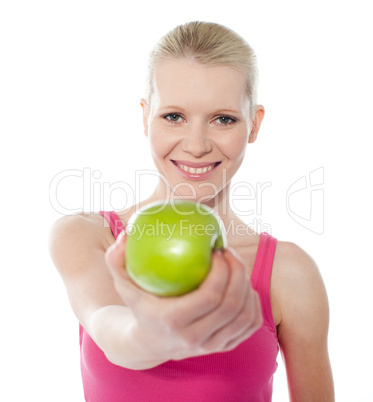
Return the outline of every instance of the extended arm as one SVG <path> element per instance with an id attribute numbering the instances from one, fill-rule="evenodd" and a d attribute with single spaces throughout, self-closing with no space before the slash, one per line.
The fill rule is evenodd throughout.
<path id="1" fill-rule="evenodd" d="M 157 360 L 153 359 L 150 355 L 144 356 L 133 342 L 132 330 L 136 321 L 132 312 L 125 304 L 123 300 L 116 292 L 112 276 L 107 268 L 105 254 L 111 238 L 105 234 L 104 220 L 99 216 L 91 216 L 77 215 L 64 217 L 55 222 L 51 229 L 49 239 L 49 249 L 53 261 L 63 279 L 73 311 L 81 324 L 110 361 L 114 363 L 113 356 L 121 355 L 126 356 L 125 365 L 133 369 L 153 367 L 163 362 L 165 359 Z"/>

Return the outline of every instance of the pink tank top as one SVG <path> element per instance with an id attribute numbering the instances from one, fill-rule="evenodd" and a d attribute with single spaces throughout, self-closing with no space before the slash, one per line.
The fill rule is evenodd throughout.
<path id="1" fill-rule="evenodd" d="M 80 331 L 81 368 L 85 399 L 89 402 L 200 402 L 269 402 L 272 397 L 273 377 L 277 367 L 276 359 L 279 349 L 276 328 L 272 313 L 270 298 L 270 282 L 272 266 L 277 240 L 267 233 L 262 232 L 251 278 L 252 286 L 259 292 L 264 320 L 263 326 L 252 336 L 232 351 L 185 359 L 180 361 L 169 361 L 151 369 L 141 370 L 132 370 L 111 364 L 80 324 Z M 115 212 L 100 212 L 109 223 L 115 239 L 124 227 Z"/>

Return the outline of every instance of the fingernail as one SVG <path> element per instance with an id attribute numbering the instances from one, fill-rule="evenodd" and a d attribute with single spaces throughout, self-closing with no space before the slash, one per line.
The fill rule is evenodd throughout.
<path id="1" fill-rule="evenodd" d="M 226 250 L 232 254 L 236 256 L 238 255 L 236 251 L 231 247 L 229 245 Z"/>
<path id="2" fill-rule="evenodd" d="M 116 241 L 118 243 L 120 243 L 123 239 L 125 236 L 125 230 L 122 230 L 118 235 Z"/>

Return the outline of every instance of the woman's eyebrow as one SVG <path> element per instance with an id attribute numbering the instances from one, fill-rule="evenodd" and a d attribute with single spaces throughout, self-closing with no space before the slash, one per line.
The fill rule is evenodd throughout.
<path id="1" fill-rule="evenodd" d="M 214 114 L 228 113 L 235 114 L 241 114 L 241 111 L 238 109 L 218 108 L 220 109 L 215 109 L 217 110 L 212 113 Z"/>
<path id="2" fill-rule="evenodd" d="M 185 112 L 185 109 L 180 106 L 172 105 L 168 105 L 170 106 L 163 106 L 159 107 L 158 111 L 169 110 L 176 110 L 180 111 Z"/>
<path id="3" fill-rule="evenodd" d="M 210 113 L 215 115 L 217 114 L 221 114 L 225 113 L 236 114 L 241 115 L 242 113 L 240 109 L 230 108 L 219 108 Z M 183 112 L 185 112 L 185 110 L 183 107 L 175 105 L 170 105 L 166 106 L 163 106 L 159 107 L 158 111 L 160 112 L 164 111 L 175 110 Z"/>

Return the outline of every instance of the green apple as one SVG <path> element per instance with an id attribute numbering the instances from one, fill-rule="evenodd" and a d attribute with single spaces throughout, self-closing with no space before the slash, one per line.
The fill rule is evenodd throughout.
<path id="1" fill-rule="evenodd" d="M 212 250 L 226 248 L 226 236 L 222 220 L 213 209 L 203 204 L 182 200 L 170 200 L 151 203 L 140 209 L 130 217 L 126 231 L 127 235 L 125 259 L 126 268 L 130 277 L 138 286 L 151 293 L 161 296 L 176 296 L 184 294 L 198 288 L 209 272 L 211 262 Z"/>

